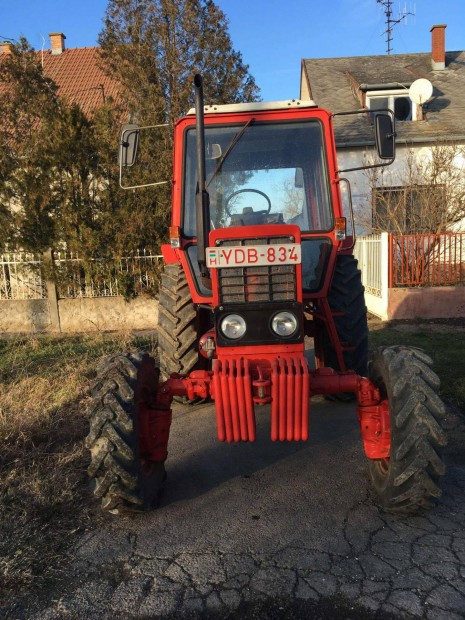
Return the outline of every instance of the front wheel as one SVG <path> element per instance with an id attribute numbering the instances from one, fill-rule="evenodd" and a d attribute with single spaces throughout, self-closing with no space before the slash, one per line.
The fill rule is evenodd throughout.
<path id="1" fill-rule="evenodd" d="M 134 396 L 139 368 L 146 353 L 115 355 L 104 362 L 97 373 L 97 382 L 92 390 L 93 404 L 91 411 L 90 430 L 85 442 L 91 457 L 88 473 L 93 483 L 94 495 L 100 499 L 104 510 L 113 514 L 121 514 L 149 510 L 157 506 L 166 476 L 163 461 L 146 461 L 141 457 L 138 436 L 138 422 Z"/>
<path id="2" fill-rule="evenodd" d="M 445 407 L 438 395 L 439 379 L 431 369 L 432 361 L 422 350 L 413 347 L 394 346 L 378 348 L 373 354 L 369 363 L 369 378 L 380 390 L 382 398 L 389 400 L 391 445 L 389 458 L 369 460 L 369 471 L 372 483 L 381 507 L 391 512 L 406 513 L 416 512 L 420 509 L 430 507 L 431 501 L 442 494 L 438 484 L 440 476 L 445 473 L 445 466 L 440 455 L 440 448 L 446 446 L 446 436 L 439 422 L 445 413 Z"/>

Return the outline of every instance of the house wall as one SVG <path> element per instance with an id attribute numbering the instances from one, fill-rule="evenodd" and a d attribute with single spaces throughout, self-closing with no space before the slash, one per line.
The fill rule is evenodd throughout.
<path id="1" fill-rule="evenodd" d="M 311 99 L 310 94 L 310 92 L 305 70 L 303 64 L 301 68 L 300 91 L 300 97 L 298 97 L 302 100 L 309 100 Z"/>
<path id="2" fill-rule="evenodd" d="M 140 297 L 126 303 L 122 297 L 101 297 L 95 298 L 58 299 L 58 307 L 59 327 L 54 326 L 52 318 L 53 310 L 49 299 L 27 300 L 0 300 L 0 332 L 9 334 L 22 333 L 54 332 L 59 331 L 66 333 L 81 332 L 127 330 L 155 329 L 158 322 L 158 300 Z"/>
<path id="3" fill-rule="evenodd" d="M 347 177 L 351 185 L 352 198 L 357 234 L 366 234 L 370 232 L 369 225 L 371 218 L 371 198 L 370 169 L 344 173 L 341 175 Z M 395 186 L 402 185 L 408 160 L 412 147 L 397 144 L 396 153 L 396 158 L 393 164 L 387 167 L 378 169 L 378 180 L 379 186 Z M 361 149 L 342 149 L 338 149 L 338 161 L 339 169 L 351 168 L 370 163 L 368 151 Z M 428 159 L 431 155 L 432 146 L 419 145 L 414 147 L 418 159 Z M 465 185 L 465 156 L 458 155 L 454 161 L 455 167 L 463 172 Z M 465 231 L 465 219 L 460 223 L 454 226 L 454 231 Z"/>

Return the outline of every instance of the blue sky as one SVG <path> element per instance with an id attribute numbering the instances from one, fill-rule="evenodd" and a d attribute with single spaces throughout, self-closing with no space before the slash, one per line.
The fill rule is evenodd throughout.
<path id="1" fill-rule="evenodd" d="M 308 0 L 216 0 L 230 21 L 229 28 L 234 47 L 241 52 L 262 91 L 263 100 L 278 100 L 299 96 L 300 63 L 302 58 L 384 54 L 386 50 L 384 13 L 375 0 L 335 0 L 324 2 Z M 48 32 L 63 31 L 67 37 L 67 47 L 95 46 L 107 2 L 104 0 L 0 0 L 0 36 L 16 39 L 22 33 L 34 47 L 40 49 L 45 37 L 45 48 L 49 47 Z M 430 27 L 434 24 L 446 23 L 446 49 L 451 50 L 465 50 L 465 12 L 463 0 L 405 0 L 401 1 L 393 1 L 394 16 L 404 7 L 416 13 L 415 17 L 408 16 L 407 23 L 396 26 L 393 33 L 393 53 L 425 52 L 430 50 L 431 40 Z"/>

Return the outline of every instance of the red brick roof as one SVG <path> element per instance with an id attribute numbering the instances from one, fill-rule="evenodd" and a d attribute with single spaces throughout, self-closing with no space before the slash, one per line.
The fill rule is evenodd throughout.
<path id="1" fill-rule="evenodd" d="M 119 100 L 118 84 L 104 73 L 100 67 L 99 47 L 86 47 L 65 49 L 61 54 L 52 54 L 50 50 L 44 50 L 44 52 L 37 52 L 37 57 L 39 61 L 43 60 L 44 74 L 55 81 L 59 88 L 59 95 L 66 98 L 70 102 L 78 104 L 88 116 L 105 101 L 110 97 L 117 101 Z M 0 54 L 0 61 L 4 55 L 4 54 Z"/>
<path id="2" fill-rule="evenodd" d="M 43 62 L 44 74 L 55 81 L 59 88 L 59 94 L 71 102 L 79 104 L 86 114 L 91 114 L 95 109 L 103 104 L 105 100 L 111 97 L 115 100 L 119 100 L 117 83 L 106 75 L 99 66 L 100 59 L 98 46 L 87 48 L 76 48 L 66 49 L 60 54 L 53 54 L 49 51 L 45 51 L 43 55 Z"/>

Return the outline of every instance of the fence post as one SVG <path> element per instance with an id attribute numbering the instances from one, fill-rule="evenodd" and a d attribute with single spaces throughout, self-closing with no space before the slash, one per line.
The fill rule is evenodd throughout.
<path id="1" fill-rule="evenodd" d="M 47 268 L 45 272 L 45 282 L 46 286 L 51 326 L 52 331 L 61 332 L 61 328 L 58 303 L 58 295 L 56 285 L 51 276 L 51 272 L 54 267 L 52 249 L 48 248 L 42 255 L 42 258 Z"/>
<path id="2" fill-rule="evenodd" d="M 381 233 L 380 262 L 381 296 L 384 312 L 384 318 L 389 320 L 389 295 L 390 281 L 391 253 L 390 233 L 384 232 Z"/>
<path id="3" fill-rule="evenodd" d="M 393 266 L 394 258 L 394 240 L 393 233 L 388 233 L 389 237 L 388 250 L 388 287 L 392 289 L 394 285 L 393 282 L 393 272 L 394 264 Z"/>

